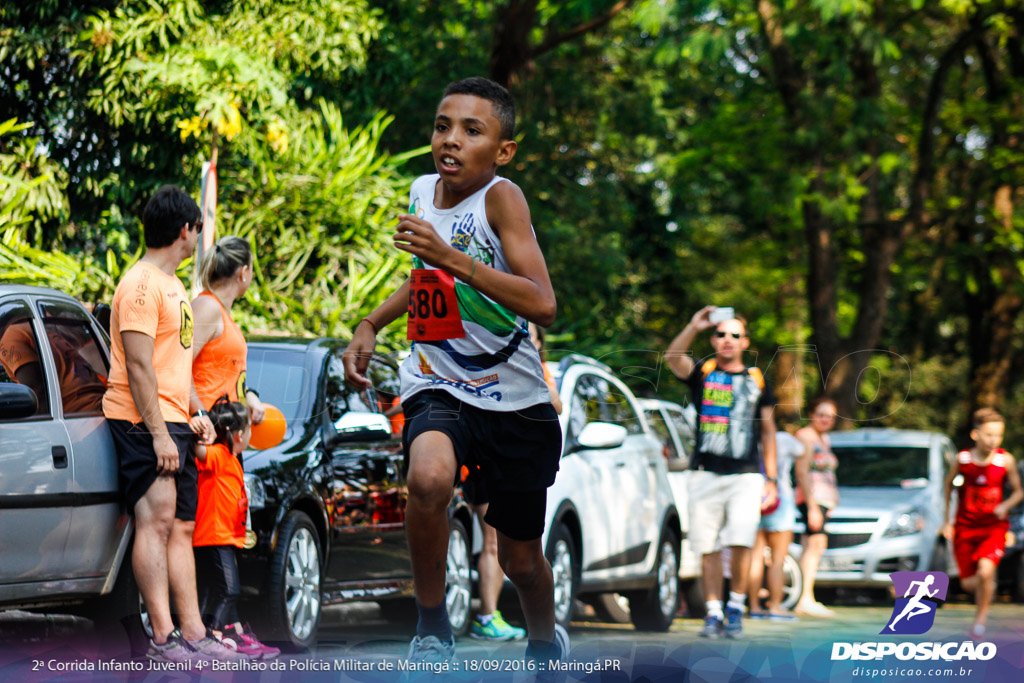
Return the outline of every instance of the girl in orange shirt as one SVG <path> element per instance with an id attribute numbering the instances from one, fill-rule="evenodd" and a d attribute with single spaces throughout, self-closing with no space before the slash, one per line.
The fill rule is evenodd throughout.
<path id="1" fill-rule="evenodd" d="M 245 547 L 248 505 L 240 455 L 248 446 L 251 433 L 249 411 L 241 403 L 220 400 L 211 407 L 210 416 L 216 431 L 216 440 L 211 446 L 195 446 L 198 475 L 199 500 L 193 539 L 201 612 L 207 626 L 224 634 L 221 641 L 253 659 L 268 659 L 279 655 L 279 649 L 261 644 L 247 625 L 240 622 L 236 607 L 240 591 L 240 584 L 235 548 Z"/>

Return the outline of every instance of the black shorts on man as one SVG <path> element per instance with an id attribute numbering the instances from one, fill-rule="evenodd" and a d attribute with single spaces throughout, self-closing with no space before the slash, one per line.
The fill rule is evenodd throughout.
<path id="1" fill-rule="evenodd" d="M 517 540 L 533 540 L 543 533 L 547 488 L 554 482 L 561 454 L 561 429 L 557 414 L 550 403 L 542 403 L 517 411 L 505 412 L 489 411 L 464 403 L 442 390 L 425 390 L 402 402 L 406 420 L 403 437 L 407 469 L 411 443 L 422 434 L 434 430 L 446 434 L 452 442 L 456 459 L 456 474 L 464 464 L 484 483 L 489 504 L 486 521 L 503 534 Z"/>
<path id="2" fill-rule="evenodd" d="M 153 445 L 153 437 L 143 423 L 133 423 L 125 420 L 107 419 L 118 455 L 120 488 L 129 513 L 134 514 L 134 508 L 157 479 L 157 458 Z M 175 477 L 177 492 L 175 518 L 184 521 L 195 521 L 198 499 L 198 478 L 193 449 L 196 437 L 187 423 L 169 423 L 165 425 L 179 453 L 179 467 Z"/>

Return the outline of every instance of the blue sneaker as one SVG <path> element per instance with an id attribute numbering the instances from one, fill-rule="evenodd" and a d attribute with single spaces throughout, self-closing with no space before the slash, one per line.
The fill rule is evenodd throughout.
<path id="1" fill-rule="evenodd" d="M 720 637 L 723 633 L 724 625 L 723 620 L 717 616 L 705 616 L 705 625 L 699 633 L 700 637 L 716 639 Z"/>
<path id="2" fill-rule="evenodd" d="M 522 640 L 526 634 L 526 630 L 510 625 L 504 620 L 499 611 L 495 611 L 490 621 L 484 626 L 477 617 L 472 621 L 470 629 L 470 636 L 476 639 L 487 640 L 494 642 L 502 642 L 512 640 Z"/>
<path id="3" fill-rule="evenodd" d="M 724 633 L 726 637 L 734 639 L 738 638 L 742 636 L 742 624 L 743 610 L 727 606 L 725 610 L 725 620 Z"/>
<path id="4" fill-rule="evenodd" d="M 455 643 L 454 638 L 446 642 L 442 641 L 437 636 L 429 636 L 423 637 L 415 636 L 412 641 L 406 658 L 408 667 L 400 676 L 399 681 L 405 682 L 433 680 L 434 674 L 433 665 L 452 662 L 455 657 Z"/>

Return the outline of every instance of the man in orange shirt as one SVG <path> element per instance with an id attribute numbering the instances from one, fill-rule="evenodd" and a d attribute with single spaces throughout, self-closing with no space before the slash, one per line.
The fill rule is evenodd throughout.
<path id="1" fill-rule="evenodd" d="M 118 453 L 121 488 L 136 524 L 132 566 L 152 623 L 153 637 L 147 656 L 154 661 L 177 662 L 208 658 L 239 659 L 207 631 L 199 614 L 189 522 L 195 519 L 197 500 L 197 474 L 192 445 L 197 431 L 208 444 L 213 436 L 212 424 L 200 405 L 190 405 L 193 317 L 186 290 L 175 274 L 178 265 L 193 252 L 202 228 L 200 209 L 186 193 L 174 186 L 164 186 L 148 201 L 143 217 L 146 253 L 122 278 L 113 297 L 111 321 L 111 366 L 103 406 Z M 170 611 L 172 593 L 182 629 L 175 630 Z"/>

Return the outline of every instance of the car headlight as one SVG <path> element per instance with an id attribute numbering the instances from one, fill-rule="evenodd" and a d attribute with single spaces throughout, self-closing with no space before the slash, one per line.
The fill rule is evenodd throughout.
<path id="1" fill-rule="evenodd" d="M 266 494 L 263 482 L 256 474 L 244 474 L 244 484 L 250 510 L 262 509 L 266 504 Z"/>
<path id="2" fill-rule="evenodd" d="M 883 535 L 883 537 L 897 537 L 920 532 L 924 528 L 925 522 L 925 514 L 923 510 L 919 509 L 907 511 L 895 515 Z"/>

